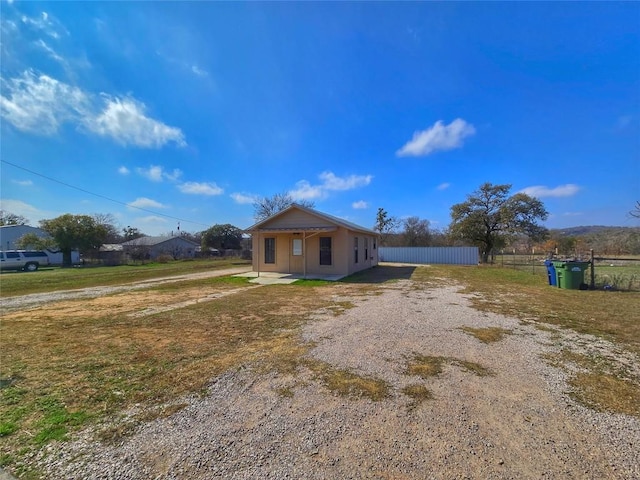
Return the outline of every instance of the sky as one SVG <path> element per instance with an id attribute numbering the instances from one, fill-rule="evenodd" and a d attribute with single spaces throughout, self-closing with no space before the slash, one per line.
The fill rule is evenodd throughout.
<path id="1" fill-rule="evenodd" d="M 0 0 L 1 44 L 0 83 L 0 208 L 27 218 L 31 225 L 64 214 L 111 214 L 120 228 L 135 227 L 149 236 L 181 231 L 200 232 L 215 224 L 231 224 L 243 229 L 253 225 L 254 200 L 281 192 L 314 203 L 317 210 L 372 228 L 379 207 L 401 220 L 415 215 L 436 229 L 449 226 L 451 206 L 464 201 L 485 182 L 511 185 L 511 193 L 523 192 L 540 199 L 548 211 L 547 228 L 587 225 L 639 226 L 629 213 L 640 198 L 640 3 L 636 2 L 370 2 L 26 2 Z"/>

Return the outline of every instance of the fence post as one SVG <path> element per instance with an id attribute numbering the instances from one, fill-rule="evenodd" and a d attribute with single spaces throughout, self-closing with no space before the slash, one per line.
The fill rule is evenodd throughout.
<path id="1" fill-rule="evenodd" d="M 594 261 L 594 250 L 590 248 L 590 264 L 591 262 L 590 269 L 590 289 L 593 290 L 595 289 L 595 282 Z"/>

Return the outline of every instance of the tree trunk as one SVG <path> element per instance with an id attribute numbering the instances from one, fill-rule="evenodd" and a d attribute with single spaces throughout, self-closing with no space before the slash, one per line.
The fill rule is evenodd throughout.
<path id="1" fill-rule="evenodd" d="M 66 250 L 62 250 L 63 257 L 62 266 L 64 268 L 68 268 L 72 266 L 72 253 L 70 249 L 69 250 L 65 249 Z"/>

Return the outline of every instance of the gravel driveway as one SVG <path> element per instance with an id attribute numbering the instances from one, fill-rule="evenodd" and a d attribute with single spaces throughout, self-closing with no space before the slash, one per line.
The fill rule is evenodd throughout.
<path id="1" fill-rule="evenodd" d="M 563 339 L 506 317 L 478 312 L 455 287 L 415 289 L 409 279 L 384 286 L 382 294 L 348 299 L 357 305 L 339 316 L 320 312 L 302 331 L 303 340 L 316 342 L 310 355 L 335 366 L 387 381 L 392 387 L 391 397 L 377 402 L 334 395 L 303 369 L 295 376 L 261 373 L 250 365 L 214 379 L 206 396 L 186 399 L 189 405 L 174 415 L 148 423 L 117 446 L 96 443 L 89 431 L 70 443 L 49 446 L 39 461 L 52 478 L 81 479 L 201 479 L 218 478 L 241 479 L 344 479 L 353 478 L 392 479 L 640 479 L 640 420 L 629 416 L 598 413 L 577 405 L 566 395 L 565 374 L 542 361 L 539 355 L 556 350 Z M 494 372 L 489 376 L 478 376 L 451 362 L 441 375 L 425 379 L 405 374 L 408 361 L 415 354 L 444 357 L 477 363 Z M 513 332 L 497 343 L 485 344 L 459 329 L 463 327 L 502 327 Z M 434 397 L 414 407 L 401 390 L 409 384 L 424 384 Z M 593 338 L 612 351 L 615 347 Z M 294 395 L 282 395 L 285 388 Z"/>

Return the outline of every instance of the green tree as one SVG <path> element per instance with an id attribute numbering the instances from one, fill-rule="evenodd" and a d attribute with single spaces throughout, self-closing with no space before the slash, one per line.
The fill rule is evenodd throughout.
<path id="1" fill-rule="evenodd" d="M 28 225 L 28 219 L 23 216 L 11 213 L 5 210 L 0 210 L 0 226 L 19 225 Z"/>
<path id="2" fill-rule="evenodd" d="M 403 244 L 410 247 L 421 246 L 430 246 L 431 234 L 429 228 L 429 220 L 421 219 L 415 215 L 404 220 L 404 230 L 402 234 L 403 238 Z"/>
<path id="3" fill-rule="evenodd" d="M 376 222 L 373 228 L 380 236 L 380 241 L 381 245 L 386 245 L 390 235 L 398 228 L 400 224 L 399 220 L 395 217 L 389 216 L 387 211 L 382 208 L 378 208 L 378 211 L 376 217 Z"/>
<path id="4" fill-rule="evenodd" d="M 240 229 L 230 224 L 217 224 L 202 233 L 201 245 L 204 252 L 210 248 L 215 248 L 223 250 L 230 249 L 241 249 L 242 232 Z"/>
<path id="5" fill-rule="evenodd" d="M 264 197 L 259 199 L 253 204 L 254 208 L 254 218 L 257 223 L 289 207 L 294 203 L 307 208 L 315 208 L 315 204 L 313 202 L 305 200 L 295 201 L 291 195 L 285 192 L 286 193 L 278 193 L 270 197 Z"/>
<path id="6" fill-rule="evenodd" d="M 55 243 L 63 255 L 63 267 L 71 266 L 71 252 L 76 249 L 84 252 L 97 249 L 103 244 L 109 233 L 106 227 L 95 220 L 95 218 L 87 215 L 79 215 L 65 214 L 53 219 L 40 221 L 40 228 L 48 233 L 53 239 Z"/>
<path id="7" fill-rule="evenodd" d="M 479 189 L 468 196 L 466 201 L 452 206 L 451 211 L 452 222 L 450 226 L 450 232 L 454 239 L 463 239 L 481 248 L 483 263 L 487 263 L 490 255 L 494 255 L 494 250 L 504 247 L 508 241 L 518 235 L 524 235 L 535 241 L 543 240 L 549 233 L 545 227 L 538 225 L 537 220 L 544 220 L 548 217 L 548 213 L 541 201 L 523 193 L 519 193 L 509 196 L 511 185 L 494 185 L 485 182 Z"/>

